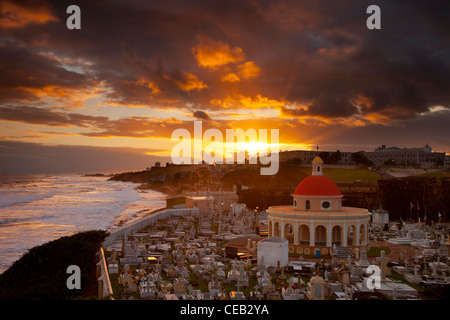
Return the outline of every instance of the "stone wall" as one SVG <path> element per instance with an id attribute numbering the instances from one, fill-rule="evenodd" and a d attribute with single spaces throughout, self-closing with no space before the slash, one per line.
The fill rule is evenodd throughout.
<path id="1" fill-rule="evenodd" d="M 411 177 L 407 178 L 403 178 L 379 180 L 379 201 L 383 208 L 389 212 L 390 220 L 405 220 L 411 217 L 414 221 L 420 216 L 422 220 L 426 209 L 427 218 L 437 221 L 437 215 L 441 202 L 441 185 L 437 183 L 435 178 L 430 178 Z M 416 206 L 410 210 L 410 203 Z M 419 203 L 420 210 L 417 212 L 417 203 Z"/>
<path id="2" fill-rule="evenodd" d="M 168 209 L 154 213 L 132 222 L 132 223 L 124 225 L 112 231 L 110 235 L 106 238 L 103 244 L 104 247 L 108 247 L 118 240 L 122 239 L 125 235 L 129 235 L 137 232 L 145 227 L 158 221 L 169 217 L 173 215 L 176 216 L 182 216 L 193 213 L 198 213 L 199 210 L 196 208 L 188 209 L 182 208 L 184 209 Z"/>

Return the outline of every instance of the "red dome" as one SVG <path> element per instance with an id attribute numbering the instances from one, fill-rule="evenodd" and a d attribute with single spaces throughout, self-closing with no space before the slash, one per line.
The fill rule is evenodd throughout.
<path id="1" fill-rule="evenodd" d="M 293 194 L 293 195 L 312 196 L 342 196 L 341 192 L 336 185 L 332 180 L 325 176 L 317 175 L 312 175 L 302 180 L 298 185 Z"/>

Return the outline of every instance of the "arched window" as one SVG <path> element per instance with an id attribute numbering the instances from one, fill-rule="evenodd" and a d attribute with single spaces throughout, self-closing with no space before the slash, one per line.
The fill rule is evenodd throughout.
<path id="1" fill-rule="evenodd" d="M 296 209 L 297 205 L 297 200 L 294 200 L 294 206 Z"/>
<path id="2" fill-rule="evenodd" d="M 320 172 L 321 167 L 319 166 L 317 166 L 317 172 Z"/>
<path id="3" fill-rule="evenodd" d="M 305 205 L 306 210 L 310 210 L 310 200 L 306 200 Z"/>

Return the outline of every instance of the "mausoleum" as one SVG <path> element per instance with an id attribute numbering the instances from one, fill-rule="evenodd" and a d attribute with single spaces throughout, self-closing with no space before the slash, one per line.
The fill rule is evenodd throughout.
<path id="1" fill-rule="evenodd" d="M 368 243 L 368 225 L 370 218 L 370 214 L 367 209 L 341 206 L 343 196 L 334 182 L 323 174 L 323 161 L 319 156 L 312 160 L 312 175 L 304 179 L 300 182 L 292 195 L 293 201 L 293 206 L 272 206 L 267 209 L 268 217 L 268 237 L 277 236 L 288 240 L 289 252 L 303 254 L 317 254 L 318 249 L 322 255 L 331 254 L 332 245 L 347 247 L 351 250 L 359 248 L 362 243 Z"/>
<path id="2" fill-rule="evenodd" d="M 289 263 L 288 248 L 288 241 L 280 237 L 269 237 L 257 243 L 258 265 L 273 266 L 275 267 L 279 265 L 284 267 Z"/>

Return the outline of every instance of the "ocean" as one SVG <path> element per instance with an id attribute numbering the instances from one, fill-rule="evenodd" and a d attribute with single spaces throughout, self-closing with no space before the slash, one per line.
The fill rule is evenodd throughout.
<path id="1" fill-rule="evenodd" d="M 120 225 L 139 218 L 147 212 L 165 207 L 165 194 L 156 191 L 135 189 L 139 185 L 131 182 L 109 181 L 107 177 L 72 175 L 0 175 L 0 275 L 25 253 L 33 247 L 55 239 L 82 231 L 99 229 L 112 231 Z"/>

